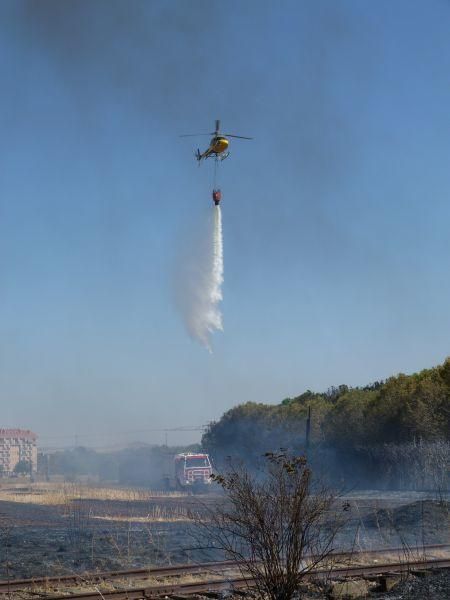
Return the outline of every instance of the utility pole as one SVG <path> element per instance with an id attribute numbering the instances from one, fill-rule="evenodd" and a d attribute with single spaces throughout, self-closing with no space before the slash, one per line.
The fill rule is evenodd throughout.
<path id="1" fill-rule="evenodd" d="M 49 482 L 50 480 L 50 468 L 49 466 L 50 458 L 48 453 L 44 454 L 45 460 L 44 458 L 45 472 L 45 481 Z"/>
<path id="2" fill-rule="evenodd" d="M 310 441 L 311 421 L 311 407 L 309 404 L 308 409 L 308 414 L 306 422 L 305 450 L 306 456 L 308 456 L 310 445 Z"/>

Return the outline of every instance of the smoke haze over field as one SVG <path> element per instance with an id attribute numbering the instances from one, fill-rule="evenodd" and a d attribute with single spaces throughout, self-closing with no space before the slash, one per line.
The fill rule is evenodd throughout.
<path id="1" fill-rule="evenodd" d="M 114 439 L 114 432 L 129 432 L 128 440 L 164 443 L 164 432 L 131 433 L 190 425 L 200 427 L 234 404 L 248 400 L 268 402 L 341 383 L 356 385 L 439 363 L 447 355 L 450 329 L 448 259 L 450 120 L 448 3 L 328 1 L 164 1 L 5 1 L 0 4 L 0 67 L 2 74 L 0 159 L 0 386 L 3 427 L 27 427 L 56 439 Z M 187 337 L 172 295 L 173 265 L 177 263 L 183 232 L 194 230 L 211 204 L 211 169 L 194 164 L 195 139 L 178 139 L 178 134 L 210 130 L 218 117 L 224 130 L 255 137 L 253 141 L 233 140 L 221 174 L 227 277 L 222 286 L 226 333 L 214 337 L 214 353 L 210 356 Z M 191 331 L 205 341 L 208 329 L 221 323 L 214 302 L 210 320 L 191 321 Z M 179 443 L 199 440 L 200 430 L 180 433 Z"/>

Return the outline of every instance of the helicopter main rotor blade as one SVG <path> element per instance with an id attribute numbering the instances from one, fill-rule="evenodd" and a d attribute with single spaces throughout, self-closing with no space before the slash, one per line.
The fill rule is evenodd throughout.
<path id="1" fill-rule="evenodd" d="M 213 134 L 209 133 L 197 133 L 195 134 L 187 134 L 179 135 L 179 137 L 190 137 L 205 136 L 209 136 Z"/>
<path id="2" fill-rule="evenodd" d="M 220 125 L 220 120 L 216 120 L 215 123 L 216 123 L 215 134 L 218 134 L 219 133 Z"/>
<path id="3" fill-rule="evenodd" d="M 224 136 L 229 137 L 243 139 L 251 140 L 255 138 L 249 137 L 236 135 L 230 134 L 223 134 Z"/>

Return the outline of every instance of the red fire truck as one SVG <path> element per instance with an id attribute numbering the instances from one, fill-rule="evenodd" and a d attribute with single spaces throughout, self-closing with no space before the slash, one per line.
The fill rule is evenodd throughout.
<path id="1" fill-rule="evenodd" d="M 209 486 L 211 483 L 212 466 L 208 454 L 198 453 L 183 453 L 176 455 L 174 459 L 175 471 L 175 476 L 177 487 L 182 488 L 201 488 L 205 486 Z"/>

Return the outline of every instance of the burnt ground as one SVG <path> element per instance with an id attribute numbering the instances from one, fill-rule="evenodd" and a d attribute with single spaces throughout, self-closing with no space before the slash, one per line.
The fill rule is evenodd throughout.
<path id="1" fill-rule="evenodd" d="M 117 508 L 112 501 L 88 501 L 75 502 L 70 508 L 58 506 L 41 506 L 1 501 L 0 506 L 0 579 L 66 574 L 91 570 L 106 570 L 177 563 L 187 563 L 193 560 L 192 544 L 186 533 L 186 524 L 181 521 L 171 522 L 140 522 L 132 519 L 145 519 L 148 514 L 147 502 L 118 503 Z M 125 520 L 110 520 L 112 517 Z"/>
<path id="2" fill-rule="evenodd" d="M 403 547 L 407 549 L 419 549 L 425 545 L 450 543 L 450 497 L 429 496 L 419 493 L 411 493 L 381 492 L 377 495 L 372 492 L 367 494 L 362 493 L 346 496 L 342 500 L 350 504 L 349 522 L 343 533 L 338 538 L 338 544 L 344 547 L 350 543 L 355 550 L 371 549 L 389 547 Z"/>
<path id="3" fill-rule="evenodd" d="M 199 501 L 211 502 L 215 499 L 186 497 L 182 498 L 160 498 L 143 501 L 88 500 L 74 501 L 68 506 L 48 506 L 0 501 L 0 579 L 79 573 L 86 571 L 120 569 L 202 561 L 220 556 L 207 555 L 196 547 L 194 539 L 189 535 L 188 524 L 182 520 L 189 509 Z M 349 521 L 334 545 L 340 550 L 355 550 L 394 546 L 404 547 L 408 551 L 418 551 L 423 544 L 450 543 L 450 503 L 415 497 L 398 497 L 394 494 L 388 497 L 349 497 Z M 407 587 L 398 595 L 377 596 L 389 598 L 413 598 L 414 588 L 412 583 L 411 590 Z M 154 521 L 158 514 L 163 518 L 180 519 L 172 521 Z M 424 582 L 420 581 L 414 584 L 419 589 Z M 435 598 L 431 594 L 416 598 Z"/>
<path id="4" fill-rule="evenodd" d="M 369 528 L 379 530 L 386 541 L 395 539 L 418 546 L 433 543 L 450 543 L 450 503 L 433 500 L 422 500 L 398 507 L 378 509 L 364 519 L 364 525 Z"/>

